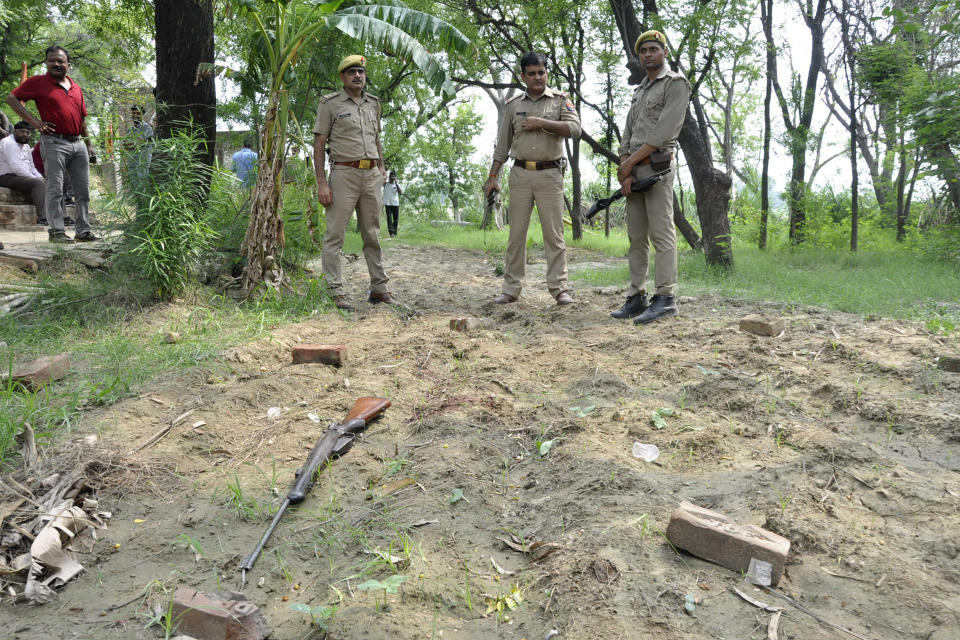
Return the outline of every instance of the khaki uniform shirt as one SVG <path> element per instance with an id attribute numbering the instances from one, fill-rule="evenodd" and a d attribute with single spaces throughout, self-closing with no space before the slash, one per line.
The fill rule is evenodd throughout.
<path id="1" fill-rule="evenodd" d="M 570 130 L 571 137 L 579 138 L 581 134 L 580 122 L 574 106 L 564 93 L 546 87 L 543 93 L 536 99 L 531 98 L 526 92 L 510 100 L 507 104 L 503 119 L 500 124 L 497 141 L 493 156 L 494 161 L 504 164 L 509 156 L 526 161 L 551 161 L 564 157 L 563 137 L 543 130 L 526 131 L 521 128 L 526 117 L 533 116 L 551 120 L 567 122 Z"/>
<path id="2" fill-rule="evenodd" d="M 619 152 L 620 157 L 632 155 L 645 144 L 661 149 L 675 151 L 677 139 L 685 117 L 691 90 L 690 84 L 683 75 L 673 71 L 665 64 L 653 82 L 646 76 L 635 91 L 627 118 Z"/>
<path id="3" fill-rule="evenodd" d="M 338 92 L 325 95 L 321 97 L 318 105 L 314 133 L 327 136 L 330 153 L 330 160 L 336 162 L 347 162 L 365 159 L 379 159 L 377 141 L 380 130 L 381 105 L 378 98 L 363 92 L 358 103 L 344 89 Z"/>

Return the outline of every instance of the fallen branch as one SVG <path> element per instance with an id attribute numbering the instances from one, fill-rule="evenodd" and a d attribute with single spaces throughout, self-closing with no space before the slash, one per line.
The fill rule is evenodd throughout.
<path id="1" fill-rule="evenodd" d="M 143 444 L 134 450 L 134 453 L 138 452 L 156 443 L 162 438 L 175 426 L 195 412 L 195 409 L 190 409 L 177 417 L 164 427 L 155 433 Z"/>

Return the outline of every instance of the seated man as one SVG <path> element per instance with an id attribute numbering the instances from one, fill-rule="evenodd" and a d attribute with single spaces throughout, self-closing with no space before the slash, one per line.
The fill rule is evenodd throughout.
<path id="1" fill-rule="evenodd" d="M 38 172 L 34 166 L 31 154 L 30 140 L 32 135 L 32 127 L 24 121 L 19 121 L 14 127 L 12 134 L 0 140 L 0 187 L 5 187 L 30 194 L 36 209 L 37 224 L 46 224 L 44 203 L 45 199 L 45 185 L 43 176 Z"/>

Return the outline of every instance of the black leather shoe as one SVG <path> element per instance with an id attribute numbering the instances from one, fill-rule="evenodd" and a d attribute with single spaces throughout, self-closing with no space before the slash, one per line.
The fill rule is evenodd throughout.
<path id="1" fill-rule="evenodd" d="M 627 299 L 621 308 L 611 313 L 611 317 L 619 319 L 632 318 L 644 312 L 648 307 L 645 292 L 641 292 L 627 298 Z"/>
<path id="2" fill-rule="evenodd" d="M 101 238 L 97 236 L 91 231 L 87 231 L 81 234 L 75 234 L 74 240 L 77 242 L 92 242 L 99 241 Z"/>
<path id="3" fill-rule="evenodd" d="M 651 298 L 649 307 L 634 319 L 634 324 L 646 324 L 654 321 L 662 317 L 669 317 L 678 315 L 678 308 L 675 297 L 671 295 L 655 295 Z"/>

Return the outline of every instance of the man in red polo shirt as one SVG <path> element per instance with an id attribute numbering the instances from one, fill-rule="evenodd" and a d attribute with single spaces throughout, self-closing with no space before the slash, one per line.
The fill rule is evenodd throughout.
<path id="1" fill-rule="evenodd" d="M 89 212 L 89 161 L 94 155 L 85 124 L 86 109 L 81 88 L 67 75 L 70 65 L 68 51 L 55 44 L 46 50 L 47 74 L 30 77 L 7 97 L 7 102 L 15 112 L 41 132 L 40 146 L 45 168 L 46 190 L 46 212 L 50 227 L 48 231 L 51 242 L 66 243 L 77 241 L 88 242 L 100 239 L 91 231 Z M 65 232 L 63 214 L 60 204 L 65 173 L 69 173 L 75 191 L 76 207 L 75 236 L 72 240 Z M 35 101 L 40 118 L 32 115 L 21 102 Z"/>

